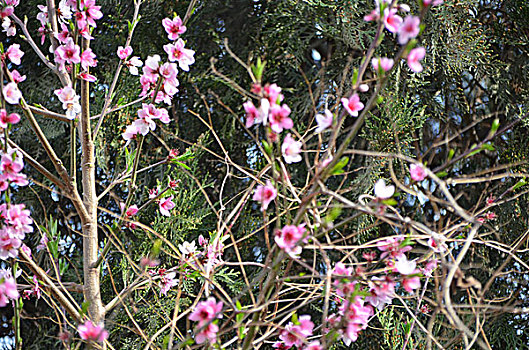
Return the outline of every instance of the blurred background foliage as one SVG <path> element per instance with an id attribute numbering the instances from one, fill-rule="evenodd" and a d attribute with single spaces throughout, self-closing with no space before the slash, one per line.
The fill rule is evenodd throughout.
<path id="1" fill-rule="evenodd" d="M 156 205 L 149 206 L 139 219 L 176 245 L 216 231 L 216 218 L 199 185 L 218 211 L 223 179 L 229 176 L 222 190 L 223 201 L 238 196 L 248 184 L 248 177 L 235 169 L 226 170 L 222 150 L 208 128 L 194 114 L 211 121 L 217 135 L 233 161 L 245 168 L 259 170 L 263 163 L 252 140 L 242 126 L 244 97 L 211 70 L 213 57 L 215 69 L 249 91 L 251 81 L 245 69 L 230 56 L 225 43 L 243 62 L 252 63 L 259 57 L 267 62 L 264 81 L 282 86 L 298 131 L 314 126 L 314 114 L 336 104 L 351 86 L 352 73 L 374 36 L 374 25 L 361 19 L 373 8 L 372 0 L 198 0 L 183 37 L 196 54 L 196 62 L 189 73 L 179 72 L 180 88 L 169 111 L 175 122 L 156 128 L 156 137 L 146 137 L 141 167 L 163 160 L 171 149 L 192 150 L 197 156 L 186 163 L 191 170 L 165 165 L 140 174 L 136 203 L 148 201 L 148 188 L 167 185 L 169 180 L 181 180 L 175 194 L 177 208 L 173 217 L 162 220 L 156 216 Z M 529 4 L 524 0 L 449 0 L 429 13 L 420 43 L 426 47 L 425 71 L 414 75 L 402 61 L 382 95 L 384 100 L 373 110 L 351 148 L 385 152 L 399 152 L 426 162 L 431 169 L 459 177 L 516 162 L 511 171 L 527 172 L 528 143 L 527 99 L 529 94 L 528 63 Z M 509 247 L 529 229 L 528 197 L 523 188 L 509 191 L 518 179 L 507 177 L 500 181 L 457 186 L 457 199 L 464 208 L 483 208 L 486 196 L 518 197 L 493 209 L 499 217 L 488 226 L 495 239 Z M 162 299 L 155 287 L 136 292 L 126 306 L 109 315 L 107 323 L 115 349 L 139 349 L 147 344 L 135 331 L 128 315 L 129 311 L 149 338 L 171 319 L 176 297 L 171 291 Z M 98 0 L 105 15 L 98 23 L 91 45 L 100 63 L 92 72 L 99 78 L 91 93 L 92 115 L 98 115 L 118 61 L 116 47 L 124 44 L 133 9 L 129 0 Z M 68 199 L 36 187 L 34 191 L 18 191 L 19 200 L 30 204 L 35 221 L 47 228 L 50 215 L 56 218 L 64 257 L 70 264 L 61 279 L 81 283 L 79 222 Z M 97 141 L 99 192 L 124 169 L 124 128 L 136 118 L 136 105 L 111 114 L 103 124 Z M 148 0 L 141 7 L 141 18 L 132 43 L 135 56 L 162 55 L 166 37 L 160 20 L 176 13 L 183 17 L 190 1 Z M 57 319 L 44 300 L 24 302 L 23 333 L 27 349 L 55 349 L 59 345 Z M 56 111 L 62 111 L 53 93 L 60 82 L 46 70 L 26 44 L 21 45 L 26 54 L 19 69 L 28 79 L 20 85 L 28 101 Z M 345 176 L 332 179 L 331 184 L 349 198 L 370 192 L 377 177 L 388 177 L 388 160 L 353 155 Z M 494 349 L 522 349 L 529 341 L 527 315 L 488 314 L 483 330 Z M 367 329 L 350 348 L 367 349 L 393 348 L 402 341 L 406 313 L 395 306 L 373 323 L 377 328 L 394 329 L 384 337 L 377 336 L 379 329 Z M 510 296 L 509 306 L 529 307 L 528 276 L 516 273 L 523 268 L 514 261 L 505 266 L 508 276 L 496 279 L 484 299 Z M 119 289 L 135 280 L 130 264 L 120 251 L 111 251 L 103 268 L 103 301 L 108 302 Z M 507 256 L 487 246 L 473 247 L 464 272 L 485 283 Z M 419 218 L 439 230 L 450 220 L 450 213 L 440 215 L 432 205 L 402 197 L 403 214 Z M 65 164 L 69 164 L 68 124 L 38 117 L 42 127 Z M 119 234 L 133 262 L 149 253 L 154 239 L 142 231 L 124 229 Z M 391 233 L 385 225 L 364 231 L 370 222 L 360 218 L 343 227 L 337 235 L 350 236 L 351 245 Z M 448 163 L 449 157 L 457 157 L 487 137 L 494 117 L 500 118 L 500 129 L 514 122 L 513 127 L 490 142 L 495 149 Z M 238 238 L 253 232 L 263 223 L 257 206 L 249 204 L 232 230 Z M 34 157 L 51 168 L 27 124 L 21 123 L 12 136 Z M 113 104 L 123 104 L 137 98 L 140 88 L 138 78 L 123 72 Z M 240 252 L 247 261 L 263 259 L 264 236 L 261 232 L 240 245 Z M 44 1 L 25 0 L 17 8 L 18 17 L 28 16 L 28 27 L 37 42 L 37 5 Z M 100 206 L 116 213 L 127 194 L 124 186 L 116 188 L 100 200 Z M 391 56 L 398 50 L 392 35 L 388 32 L 376 56 Z M 11 333 L 9 308 L 1 308 L 1 334 L 8 338 Z M 292 168 L 292 183 L 303 184 L 307 171 L 304 162 Z M 241 288 L 237 269 L 219 273 L 234 289 Z M 446 343 L 458 334 L 446 327 L 435 327 L 434 334 Z M 184 310 L 198 290 L 191 282 L 179 301 Z M 427 337 L 415 328 L 411 343 L 423 349 Z M 465 289 L 454 290 L 453 302 L 469 302 Z M 53 186 L 29 168 L 30 176 L 44 187 Z M 161 265 L 169 268 L 178 262 L 162 253 Z M 397 176 L 404 178 L 406 164 L 393 163 Z M 101 211 L 101 225 L 110 224 L 114 217 Z M 34 249 L 41 238 L 36 234 L 25 243 Z M 168 330 L 155 343 L 162 348 L 168 337 Z M 233 250 L 226 250 L 224 259 L 235 262 Z M 440 314 L 436 315 L 439 325 L 448 321 Z M 350 128 L 355 118 L 349 118 L 343 128 Z M 2 35 L 4 47 L 13 40 Z M 447 345 L 460 347 L 461 338 Z M 528 250 L 519 257 L 529 262 Z M 49 44 L 47 39 L 41 49 L 47 53 Z M 429 183 L 422 190 L 437 191 Z M 305 312 L 318 315 L 316 307 Z M 237 202 L 227 202 L 227 211 Z M 106 230 L 100 232 L 102 245 Z M 41 252 L 35 258 L 45 260 Z"/>

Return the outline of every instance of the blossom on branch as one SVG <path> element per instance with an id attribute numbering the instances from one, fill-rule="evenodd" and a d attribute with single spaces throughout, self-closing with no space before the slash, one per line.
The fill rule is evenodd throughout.
<path id="1" fill-rule="evenodd" d="M 268 179 L 265 186 L 259 184 L 255 191 L 252 199 L 261 203 L 261 210 L 264 211 L 267 209 L 269 204 L 275 199 L 277 195 L 277 190 Z"/>
<path id="2" fill-rule="evenodd" d="M 83 340 L 90 341 L 104 342 L 108 337 L 108 332 L 104 328 L 102 324 L 96 326 L 89 320 L 83 324 L 78 327 L 78 331 L 80 336 Z"/>
<path id="3" fill-rule="evenodd" d="M 12 82 L 11 82 L 4 86 L 3 91 L 3 95 L 6 102 L 14 105 L 19 104 L 20 100 L 22 97 L 22 95 L 16 83 Z"/>

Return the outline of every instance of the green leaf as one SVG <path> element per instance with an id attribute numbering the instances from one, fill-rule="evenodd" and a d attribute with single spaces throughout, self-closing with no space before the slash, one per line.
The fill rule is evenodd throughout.
<path id="1" fill-rule="evenodd" d="M 244 328 L 246 327 L 242 326 L 238 328 L 239 332 L 239 339 L 241 339 L 241 340 L 245 338 L 245 334 L 246 335 L 244 331 L 246 329 Z"/>
<path id="2" fill-rule="evenodd" d="M 484 149 L 480 148 L 477 148 L 477 145 L 473 144 L 475 145 L 471 145 L 473 146 L 469 148 L 471 149 L 475 149 L 469 153 L 466 157 L 467 158 L 472 156 L 482 151 Z"/>
<path id="3" fill-rule="evenodd" d="M 357 68 L 356 67 L 353 73 L 352 82 L 352 84 L 353 86 L 357 84 L 359 72 Z"/>
<path id="4" fill-rule="evenodd" d="M 488 138 L 492 138 L 494 136 L 498 129 L 500 124 L 499 119 L 500 118 L 496 118 L 493 122 L 491 128 L 489 132 Z"/>
<path id="5" fill-rule="evenodd" d="M 270 144 L 267 141 L 263 140 L 262 142 L 263 148 L 266 154 L 270 157 L 272 156 L 272 148 Z"/>
<path id="6" fill-rule="evenodd" d="M 252 63 L 251 68 L 252 72 L 257 81 L 260 82 L 262 79 L 262 77 L 266 63 L 267 62 L 262 61 L 260 57 L 257 58 L 257 62 L 254 66 Z"/>
<path id="7" fill-rule="evenodd" d="M 512 191 L 514 191 L 519 188 L 527 184 L 526 179 L 524 178 L 520 180 L 513 186 Z"/>
<path id="8" fill-rule="evenodd" d="M 389 206 L 393 206 L 399 203 L 394 199 L 392 198 L 388 198 L 390 199 L 383 200 L 382 203 Z"/>
<path id="9" fill-rule="evenodd" d="M 450 162 L 454 156 L 455 155 L 455 151 L 454 149 L 450 149 L 448 156 L 448 157 L 447 161 Z"/>
<path id="10" fill-rule="evenodd" d="M 343 168 L 348 164 L 349 158 L 347 157 L 342 157 L 339 162 L 335 165 L 331 171 L 331 175 L 338 175 L 344 173 Z"/>
<path id="11" fill-rule="evenodd" d="M 175 160 L 180 161 L 184 161 L 195 158 L 195 156 L 193 152 L 188 149 L 187 149 L 185 153 L 175 158 Z"/>
<path id="12" fill-rule="evenodd" d="M 298 317 L 296 313 L 294 313 L 291 317 L 291 319 L 292 323 L 296 325 L 300 324 L 300 321 L 299 323 Z"/>
<path id="13" fill-rule="evenodd" d="M 58 242 L 57 240 L 47 241 L 47 246 L 54 259 L 57 259 L 59 255 L 58 252 Z"/>
<path id="14" fill-rule="evenodd" d="M 175 161 L 173 163 L 177 165 L 182 167 L 187 170 L 191 170 L 191 168 L 187 165 L 183 163 Z"/>
<path id="15" fill-rule="evenodd" d="M 441 171 L 441 172 L 436 173 L 436 175 L 438 178 L 442 178 L 447 176 L 449 174 L 445 171 Z"/>
<path id="16" fill-rule="evenodd" d="M 481 148 L 484 150 L 494 151 L 495 149 L 493 145 L 489 143 L 485 143 L 487 144 L 483 144 Z"/>
<path id="17" fill-rule="evenodd" d="M 89 307 L 90 303 L 89 301 L 84 301 L 81 306 L 81 312 L 80 310 L 81 317 L 84 315 L 86 315 Z"/>
<path id="18" fill-rule="evenodd" d="M 61 274 L 62 275 L 66 273 L 68 269 L 69 265 L 69 263 L 65 260 L 61 258 L 60 260 L 59 258 L 59 270 Z"/>

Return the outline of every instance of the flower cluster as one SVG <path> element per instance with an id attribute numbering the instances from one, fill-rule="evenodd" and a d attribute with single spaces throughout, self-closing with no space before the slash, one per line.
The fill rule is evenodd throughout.
<path id="1" fill-rule="evenodd" d="M 1 269 L 0 272 L 0 307 L 4 307 L 8 304 L 9 300 L 13 300 L 19 298 L 19 292 L 18 292 L 15 279 L 12 275 L 11 270 Z"/>
<path id="2" fill-rule="evenodd" d="M 105 330 L 103 324 L 95 325 L 89 320 L 83 324 L 78 326 L 78 330 L 80 337 L 84 340 L 89 341 L 104 342 L 108 337 L 108 331 Z"/>
<path id="3" fill-rule="evenodd" d="M 204 249 L 199 252 L 194 240 L 190 243 L 186 241 L 178 245 L 180 251 L 185 262 L 197 268 L 199 267 L 198 262 L 208 270 L 210 270 L 222 264 L 222 257 L 224 245 L 222 242 L 225 238 L 225 236 L 217 240 L 213 240 L 213 242 L 208 242 L 201 234 L 198 238 L 199 245 Z"/>
<path id="4" fill-rule="evenodd" d="M 273 344 L 273 347 L 277 349 L 289 349 L 293 347 L 304 350 L 321 350 L 322 348 L 319 342 L 315 341 L 307 344 L 307 338 L 313 335 L 314 324 L 311 320 L 311 315 L 303 315 L 293 322 L 289 322 L 285 328 L 279 332 L 279 341 Z"/>
<path id="5" fill-rule="evenodd" d="M 178 72 L 178 64 L 182 70 L 188 71 L 190 65 L 194 63 L 194 51 L 185 48 L 185 43 L 179 36 L 185 32 L 186 28 L 180 19 L 177 15 L 174 19 L 165 18 L 162 23 L 172 43 L 164 45 L 164 49 L 168 55 L 168 62 L 162 63 L 159 55 L 148 56 L 144 65 L 138 57 L 127 58 L 132 54 L 133 49 L 129 46 L 125 47 L 118 47 L 117 55 L 129 69 L 130 73 L 134 75 L 138 75 L 138 67 L 143 66 L 142 70 L 143 74 L 140 77 L 140 83 L 142 87 L 141 97 L 148 96 L 156 103 L 163 102 L 170 106 L 172 97 L 178 92 L 179 82 L 177 78 Z M 128 126 L 123 134 L 123 138 L 127 141 L 133 139 L 139 134 L 146 135 L 150 130 L 154 130 L 156 126 L 155 120 L 159 120 L 163 123 L 169 123 L 170 119 L 167 110 L 162 108 L 157 108 L 152 104 L 143 104 L 142 109 L 138 113 L 139 118 L 132 124 Z M 161 206 L 162 214 L 169 216 L 168 212 L 172 207 L 168 209 Z M 170 199 L 166 204 L 170 205 Z"/>
<path id="6" fill-rule="evenodd" d="M 368 15 L 364 17 L 364 21 L 377 21 L 382 18 L 385 28 L 392 33 L 397 34 L 399 44 L 403 45 L 407 45 L 410 41 L 418 36 L 420 32 L 420 18 L 412 15 L 407 15 L 404 19 L 399 15 L 399 11 L 404 12 L 410 12 L 410 7 L 405 4 L 397 4 L 393 7 L 390 7 L 390 2 L 384 0 L 380 0 L 376 2 L 376 8 Z M 420 62 L 425 56 L 425 50 L 422 46 L 417 48 L 412 48 L 409 52 L 407 58 L 408 65 L 411 70 L 417 73 L 421 72 L 423 68 Z M 393 65 L 393 60 L 385 59 L 386 61 L 380 65 L 372 61 L 375 71 L 388 71 Z M 435 0 L 432 4 L 432 0 L 422 0 L 423 6 L 438 5 L 442 3 L 442 0 Z"/>
<path id="7" fill-rule="evenodd" d="M 5 32 L 7 36 L 16 36 L 16 26 L 14 22 L 9 18 L 13 13 L 15 7 L 19 5 L 20 0 L 5 0 L 0 3 L 0 18 L 2 26 L 3 32 Z"/>
<path id="8" fill-rule="evenodd" d="M 255 106 L 252 101 L 248 101 L 243 104 L 244 109 L 246 113 L 246 127 L 249 128 L 257 124 L 261 124 L 268 127 L 267 132 L 270 140 L 274 142 L 278 139 L 278 135 L 285 130 L 289 130 L 293 128 L 294 124 L 292 119 L 290 118 L 291 110 L 287 104 L 281 104 L 285 97 L 281 92 L 283 89 L 276 84 L 266 84 L 263 86 L 260 84 L 254 84 L 252 88 L 252 92 L 261 97 L 259 107 Z M 295 163 L 301 161 L 301 154 L 302 143 L 299 141 L 295 141 L 291 134 L 287 134 L 282 143 L 281 150 L 286 163 Z"/>
<path id="9" fill-rule="evenodd" d="M 373 314 L 373 308 L 369 305 L 365 305 L 365 301 L 359 296 L 355 294 L 357 282 L 353 280 L 354 272 L 351 267 L 347 268 L 343 263 L 338 262 L 332 272 L 335 277 L 333 281 L 333 285 L 339 298 L 336 299 L 338 306 L 338 312 L 330 315 L 327 320 L 331 328 L 335 329 L 346 345 L 349 345 L 357 339 L 360 331 L 366 329 L 369 319 Z"/>
<path id="10" fill-rule="evenodd" d="M 216 302 L 215 298 L 211 297 L 204 301 L 198 303 L 196 307 L 189 317 L 189 320 L 198 322 L 197 328 L 198 332 L 195 336 L 195 340 L 197 344 L 201 344 L 207 341 L 212 344 L 216 342 L 219 328 L 216 322 L 217 319 L 222 318 L 222 314 L 223 302 Z"/>
<path id="11" fill-rule="evenodd" d="M 79 101 L 80 97 L 76 93 L 75 89 L 69 86 L 63 87 L 65 88 L 55 90 L 54 92 L 57 96 L 62 104 L 63 108 L 66 112 L 67 117 L 72 120 L 76 118 L 81 112 L 81 106 Z"/>
<path id="12" fill-rule="evenodd" d="M 16 258 L 18 255 L 18 250 L 22 245 L 22 241 L 25 237 L 25 234 L 33 232 L 33 228 L 32 225 L 33 221 L 30 217 L 30 211 L 26 209 L 24 204 L 5 204 L 0 204 L 0 213 L 1 223 L 4 225 L 0 229 L 0 259 L 5 260 L 11 257 Z"/>

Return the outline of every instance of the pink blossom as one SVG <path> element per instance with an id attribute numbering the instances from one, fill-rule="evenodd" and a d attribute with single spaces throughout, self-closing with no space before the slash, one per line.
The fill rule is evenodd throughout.
<path id="1" fill-rule="evenodd" d="M 343 303 L 339 308 L 340 315 L 342 315 L 346 319 L 348 323 L 353 323 L 357 324 L 362 325 L 362 329 L 366 328 L 370 317 L 373 315 L 373 308 L 369 305 L 364 306 L 364 300 L 359 297 L 355 297 L 353 302 L 348 300 Z"/>
<path id="2" fill-rule="evenodd" d="M 78 78 L 85 81 L 89 82 L 93 82 L 97 81 L 97 78 L 93 75 L 90 74 L 86 72 L 82 72 L 78 74 Z"/>
<path id="3" fill-rule="evenodd" d="M 334 116 L 333 115 L 331 111 L 325 108 L 324 115 L 320 114 L 316 114 L 315 116 L 318 126 L 315 131 L 316 133 L 320 133 L 328 128 L 332 126 Z"/>
<path id="4" fill-rule="evenodd" d="M 22 238 L 9 228 L 5 227 L 0 229 L 0 259 L 5 260 L 12 258 L 16 258 L 18 255 L 18 250 L 22 244 L 23 235 Z"/>
<path id="5" fill-rule="evenodd" d="M 267 97 L 271 105 L 277 104 L 283 100 L 284 96 L 281 94 L 282 88 L 278 86 L 278 85 L 274 83 L 275 84 L 265 84 L 264 88 L 263 89 L 265 97 Z"/>
<path id="6" fill-rule="evenodd" d="M 395 263 L 395 267 L 398 272 L 403 275 L 408 275 L 412 274 L 415 270 L 416 266 L 416 262 L 414 261 L 409 261 L 405 255 L 403 255 L 398 258 L 397 258 Z"/>
<path id="7" fill-rule="evenodd" d="M 343 106 L 351 116 L 358 116 L 358 112 L 362 110 L 364 107 L 364 105 L 360 100 L 359 96 L 355 93 L 348 98 L 350 99 L 342 98 L 341 101 Z"/>
<path id="8" fill-rule="evenodd" d="M 78 331 L 80 336 L 83 340 L 91 341 L 104 342 L 108 337 L 108 332 L 104 328 L 102 324 L 96 326 L 88 319 L 86 322 L 78 327 Z"/>
<path id="9" fill-rule="evenodd" d="M 14 21 L 11 21 L 9 17 L 4 17 L 2 21 L 2 24 L 3 32 L 5 32 L 8 37 L 11 36 L 15 36 L 16 34 L 16 25 Z"/>
<path id="10" fill-rule="evenodd" d="M 5 307 L 8 303 L 11 298 L 13 300 L 19 298 L 19 294 L 17 288 L 15 279 L 12 276 L 11 271 L 4 269 L 0 270 L 0 307 Z"/>
<path id="11" fill-rule="evenodd" d="M 394 64 L 394 60 L 390 58 L 384 57 L 380 58 L 373 58 L 371 62 L 372 64 L 373 69 L 377 72 L 381 69 L 385 72 L 389 71 L 393 66 Z"/>
<path id="12" fill-rule="evenodd" d="M 199 302 L 192 313 L 191 313 L 188 320 L 195 321 L 202 323 L 209 322 L 217 318 L 222 318 L 222 312 L 223 304 L 221 301 L 217 303 L 214 297 L 210 297 L 205 301 Z"/>
<path id="13" fill-rule="evenodd" d="M 88 25 L 86 25 L 86 21 L 84 27 L 79 26 L 79 34 L 84 38 L 87 40 L 91 40 L 94 39 L 90 34 L 90 30 Z"/>
<path id="14" fill-rule="evenodd" d="M 383 252 L 380 257 L 382 259 L 388 257 L 391 259 L 395 259 L 402 258 L 406 252 L 410 251 L 412 248 L 410 245 L 402 246 L 401 245 L 404 240 L 404 236 L 399 236 L 395 237 L 390 237 L 384 240 L 377 243 L 377 248 Z"/>
<path id="15" fill-rule="evenodd" d="M 122 60 L 124 60 L 132 54 L 133 50 L 130 46 L 126 46 L 124 49 L 123 46 L 119 46 L 117 52 L 118 57 Z"/>
<path id="16" fill-rule="evenodd" d="M 43 234 L 39 242 L 39 244 L 36 248 L 37 252 L 41 251 L 46 249 L 47 245 L 47 244 L 49 241 L 49 240 L 46 234 Z"/>
<path id="17" fill-rule="evenodd" d="M 173 272 L 167 274 L 164 273 L 161 278 L 160 283 L 160 295 L 162 295 L 166 296 L 168 291 L 173 287 L 177 285 L 179 280 L 175 279 L 176 274 L 177 273 Z"/>
<path id="18" fill-rule="evenodd" d="M 34 275 L 32 279 L 33 279 L 34 285 L 31 289 L 27 290 L 24 291 L 24 296 L 25 298 L 29 298 L 30 296 L 34 296 L 38 299 L 40 299 L 41 295 L 41 291 L 39 283 L 37 277 Z"/>
<path id="19" fill-rule="evenodd" d="M 70 35 L 68 26 L 64 23 L 61 23 L 61 31 L 58 32 L 56 36 L 57 40 L 61 43 L 66 43 L 67 40 Z"/>
<path id="20" fill-rule="evenodd" d="M 399 38 L 398 38 L 400 45 L 405 45 L 411 39 L 415 38 L 419 34 L 420 28 L 420 18 L 416 16 L 407 16 L 404 20 L 403 24 L 399 27 L 398 34 Z"/>
<path id="21" fill-rule="evenodd" d="M 137 56 L 133 56 L 135 57 L 132 57 L 127 61 L 125 63 L 129 70 L 129 73 L 133 75 L 137 75 L 139 74 L 138 67 L 140 67 L 144 64 L 143 63 Z"/>
<path id="22" fill-rule="evenodd" d="M 280 332 L 279 337 L 287 348 L 294 346 L 301 347 L 307 337 L 312 335 L 313 330 L 314 326 L 310 319 L 310 315 L 303 315 L 298 318 L 299 324 L 295 325 L 291 322 Z"/>
<path id="23" fill-rule="evenodd" d="M 72 64 L 76 64 L 81 62 L 80 51 L 80 47 L 74 43 L 73 38 L 69 37 L 64 45 L 58 46 L 55 52 L 55 61 L 62 66 L 66 63 Z"/>
<path id="24" fill-rule="evenodd" d="M 0 7 L 0 18 L 8 18 L 8 16 L 10 16 L 14 13 L 14 9 L 13 6 L 6 6 L 4 7 Z"/>
<path id="25" fill-rule="evenodd" d="M 163 47 L 167 54 L 170 61 L 173 62 L 177 61 L 181 69 L 185 71 L 189 71 L 189 66 L 193 64 L 195 61 L 194 57 L 195 51 L 184 48 L 185 44 L 183 40 L 179 38 L 175 44 L 168 44 Z"/>
<path id="26" fill-rule="evenodd" d="M 20 50 L 20 45 L 18 44 L 11 44 L 6 51 L 7 56 L 11 61 L 12 63 L 16 65 L 20 65 L 21 61 L 21 58 L 24 54 L 24 52 Z"/>
<path id="27" fill-rule="evenodd" d="M 126 211 L 125 215 L 129 217 L 136 215 L 139 210 L 137 206 L 138 205 L 131 205 Z M 120 203 L 121 211 L 123 211 L 125 206 L 125 203 Z"/>
<path id="28" fill-rule="evenodd" d="M 246 127 L 249 128 L 255 124 L 259 117 L 259 114 L 257 109 L 254 105 L 252 101 L 248 101 L 244 103 L 243 102 L 243 107 L 246 113 Z"/>
<path id="29" fill-rule="evenodd" d="M 303 349 L 306 350 L 323 350 L 323 348 L 319 341 L 314 341 L 310 343 Z"/>
<path id="30" fill-rule="evenodd" d="M 5 222 L 9 227 L 11 231 L 10 234 L 18 237 L 23 240 L 25 233 L 33 232 L 33 226 L 32 228 L 33 221 L 30 216 L 30 211 L 25 208 L 25 204 L 12 204 L 7 207 L 5 204 L 0 206 L 1 207 L 0 214 L 5 218 Z"/>
<path id="31" fill-rule="evenodd" d="M 86 49 L 88 50 L 83 51 L 83 52 L 80 56 L 80 61 L 82 69 L 87 71 L 88 67 L 93 67 L 97 66 L 96 56 L 90 48 Z"/>
<path id="32" fill-rule="evenodd" d="M 158 75 L 159 65 L 160 59 L 161 59 L 159 55 L 155 55 L 153 56 L 148 56 L 147 60 L 145 61 L 145 65 L 143 68 L 143 72 L 148 78 L 156 80 L 156 79 Z"/>
<path id="33" fill-rule="evenodd" d="M 205 324 L 199 324 L 198 326 L 200 330 L 199 331 L 195 336 L 195 340 L 197 344 L 201 344 L 207 341 L 211 343 L 215 343 L 217 338 L 217 333 L 219 330 L 219 328 L 216 324 L 212 323 L 209 323 Z"/>
<path id="34" fill-rule="evenodd" d="M 162 22 L 163 26 L 167 33 L 170 40 L 177 40 L 180 34 L 182 34 L 186 31 L 186 27 L 183 24 L 183 22 L 178 15 L 172 19 L 172 20 L 168 18 L 163 19 Z"/>
<path id="35" fill-rule="evenodd" d="M 300 154 L 302 146 L 302 144 L 300 141 L 296 141 L 292 138 L 291 134 L 287 134 L 283 141 L 281 148 L 283 157 L 284 157 L 286 163 L 290 164 L 293 163 L 299 162 L 303 159 Z"/>
<path id="36" fill-rule="evenodd" d="M 434 6 L 443 4 L 444 1 L 442 0 L 423 0 L 423 5 L 426 6 L 430 6 L 430 5 Z"/>
<path id="37" fill-rule="evenodd" d="M 289 116 L 291 112 L 290 108 L 285 104 L 281 106 L 277 105 L 278 104 L 274 104 L 270 107 L 268 116 L 270 123 L 271 129 L 276 133 L 281 133 L 285 129 L 291 129 L 293 126 L 293 121 Z"/>
<path id="38" fill-rule="evenodd" d="M 208 243 L 206 239 L 202 236 L 204 235 L 201 235 L 198 237 L 198 241 L 200 246 L 204 246 Z"/>
<path id="39" fill-rule="evenodd" d="M 352 276 L 353 272 L 353 267 L 346 268 L 342 262 L 337 262 L 332 272 L 334 276 L 337 275 L 341 276 L 341 277 L 336 276 L 334 282 L 333 280 L 333 285 L 336 289 L 337 294 L 342 297 L 346 297 L 350 295 L 355 289 L 357 282 L 353 280 L 345 278 L 343 276 Z"/>
<path id="40" fill-rule="evenodd" d="M 41 39 L 41 45 L 43 45 L 45 41 L 47 32 L 47 30 L 45 26 L 42 26 L 38 28 L 38 34 L 40 35 Z"/>
<path id="41" fill-rule="evenodd" d="M 12 104 L 14 105 L 19 104 L 20 100 L 22 97 L 22 95 L 16 83 L 12 82 L 11 82 L 4 86 L 3 91 L 4 98 L 7 103 Z"/>
<path id="42" fill-rule="evenodd" d="M 85 7 L 84 8 L 86 16 L 86 20 L 89 26 L 96 27 L 96 23 L 95 20 L 101 19 L 103 15 L 100 10 L 102 6 L 96 6 L 95 4 L 95 0 L 81 0 L 81 8 Z"/>
<path id="43" fill-rule="evenodd" d="M 47 6 L 43 5 L 37 5 L 37 6 L 40 11 L 37 15 L 36 17 L 40 22 L 43 27 L 47 27 L 46 26 L 48 22 L 48 11 Z"/>
<path id="44" fill-rule="evenodd" d="M 418 47 L 420 48 L 415 48 L 410 51 L 407 57 L 407 63 L 411 70 L 417 73 L 422 72 L 423 68 L 419 61 L 421 61 L 425 56 L 425 49 L 422 47 Z"/>
<path id="45" fill-rule="evenodd" d="M 428 245 L 434 252 L 438 253 L 442 253 L 446 251 L 447 249 L 446 245 L 444 242 L 444 238 L 439 238 L 433 239 L 435 238 L 431 237 L 428 240 Z"/>
<path id="46" fill-rule="evenodd" d="M 23 252 L 29 257 L 31 258 L 32 256 L 32 252 L 31 248 L 29 248 L 26 244 L 22 244 L 21 248 L 19 249 Z"/>
<path id="47" fill-rule="evenodd" d="M 383 179 L 379 179 L 376 183 L 374 187 L 374 192 L 376 197 L 383 200 L 388 199 L 392 197 L 395 191 L 395 187 L 392 185 L 387 186 L 384 180 Z"/>
<path id="48" fill-rule="evenodd" d="M 172 203 L 173 197 L 174 196 L 170 196 L 163 199 L 161 199 L 159 205 L 160 209 L 160 213 L 165 216 L 171 216 L 170 210 L 172 210 L 176 205 L 173 201 Z"/>
<path id="49" fill-rule="evenodd" d="M 397 9 L 393 8 L 393 9 L 386 8 L 384 11 L 384 24 L 387 30 L 393 33 L 397 33 L 403 21 L 402 17 L 400 17 L 397 13 Z"/>
<path id="50" fill-rule="evenodd" d="M 427 175 L 426 170 L 422 165 L 418 165 L 413 163 L 410 166 L 410 172 L 411 178 L 415 181 L 421 181 L 425 179 Z"/>
<path id="51" fill-rule="evenodd" d="M 420 279 L 417 275 L 412 277 L 407 276 L 403 278 L 402 284 L 404 289 L 410 293 L 413 293 L 413 291 L 421 286 Z M 420 272 L 416 269 L 413 273 L 415 274 Z"/>
<path id="52" fill-rule="evenodd" d="M 164 78 L 167 80 L 172 80 L 176 79 L 176 78 L 178 71 L 176 64 L 172 63 L 164 63 L 159 69 L 159 74 Z"/>
<path id="53" fill-rule="evenodd" d="M 58 96 L 59 100 L 63 103 L 63 107 L 66 111 L 66 116 L 70 119 L 76 119 L 77 115 L 81 113 L 81 106 L 79 102 L 80 97 L 78 96 L 73 88 L 69 86 L 63 87 L 65 88 L 55 90 L 54 93 Z"/>
<path id="54" fill-rule="evenodd" d="M 264 211 L 268 208 L 269 204 L 275 199 L 277 195 L 277 190 L 268 179 L 265 186 L 259 184 L 255 191 L 252 199 L 261 203 L 261 210 Z"/>
<path id="55" fill-rule="evenodd" d="M 363 17 L 364 21 L 368 22 L 371 21 L 377 21 L 380 17 L 380 15 L 378 9 L 374 9 L 367 15 L 366 15 Z"/>
<path id="56" fill-rule="evenodd" d="M 123 139 L 129 141 L 136 138 L 139 131 L 138 127 L 133 123 L 127 127 L 125 131 L 122 135 Z"/>
<path id="57" fill-rule="evenodd" d="M 72 11 L 70 6 L 67 2 L 67 0 L 61 0 L 58 4 L 58 5 L 56 9 L 59 20 L 60 21 L 64 22 L 71 19 L 72 17 Z"/>
<path id="58" fill-rule="evenodd" d="M 6 129 L 9 125 L 10 124 L 15 124 L 19 122 L 20 120 L 20 116 L 16 113 L 14 113 L 8 114 L 6 110 L 1 108 L 0 113 L 0 128 Z"/>
<path id="59" fill-rule="evenodd" d="M 154 189 L 149 189 L 148 194 L 149 192 L 149 199 L 153 199 L 157 197 L 158 197 L 159 193 L 158 188 L 152 188 Z"/>
<path id="60" fill-rule="evenodd" d="M 432 260 L 428 260 L 423 269 L 422 272 L 424 276 L 430 277 L 432 276 L 432 272 L 437 268 L 438 264 L 438 260 L 436 259 L 430 259 Z"/>
<path id="61" fill-rule="evenodd" d="M 294 257 L 298 256 L 301 252 L 302 248 L 297 244 L 305 237 L 306 230 L 303 225 L 296 226 L 294 225 L 286 225 L 280 230 L 276 231 L 274 239 L 277 245 L 291 256 Z"/>
<path id="62" fill-rule="evenodd" d="M 11 71 L 12 77 L 15 83 L 17 83 L 17 84 L 26 80 L 26 75 L 22 75 L 16 70 L 14 69 Z"/>
<path id="63" fill-rule="evenodd" d="M 391 303 L 395 293 L 395 289 L 396 283 L 388 276 L 383 277 L 373 277 L 372 280 L 368 282 L 370 289 L 371 296 L 366 297 L 366 301 L 381 311 L 385 304 L 389 304 Z"/>

